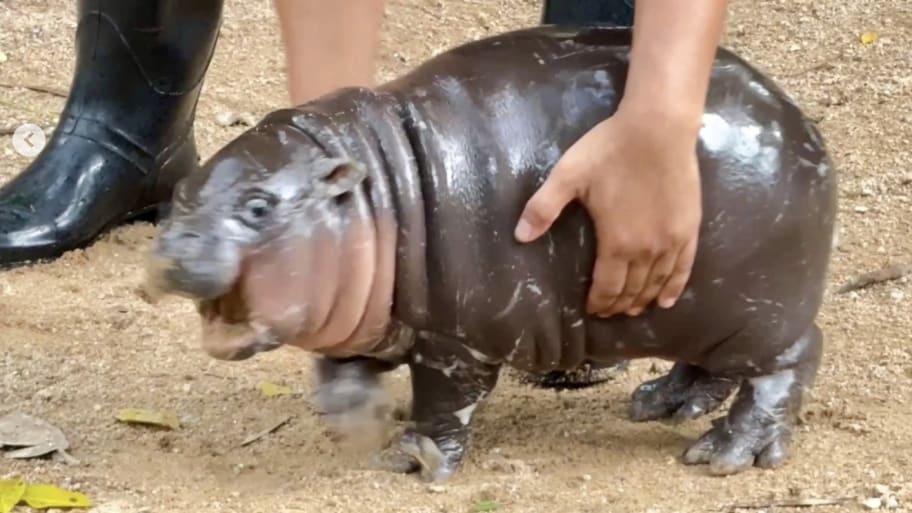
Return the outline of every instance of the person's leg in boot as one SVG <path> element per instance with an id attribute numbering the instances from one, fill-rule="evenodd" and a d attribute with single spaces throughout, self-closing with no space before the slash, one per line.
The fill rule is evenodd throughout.
<path id="1" fill-rule="evenodd" d="M 279 18 L 285 50 L 289 96 L 292 105 L 298 105 L 340 88 L 352 86 L 373 86 L 375 78 L 375 67 L 384 13 L 385 0 L 353 0 L 342 2 L 330 2 L 323 0 L 273 0 Z"/>
<path id="2" fill-rule="evenodd" d="M 76 59 L 74 75 L 66 104 L 47 146 L 26 169 L 0 189 L 0 265 L 7 266 L 55 258 L 67 251 L 89 245 L 107 229 L 145 214 L 153 214 L 158 205 L 168 203 L 175 182 L 197 167 L 198 157 L 194 142 L 193 123 L 197 100 L 216 43 L 222 11 L 222 0 L 81 0 L 77 6 Z"/>
<path id="3" fill-rule="evenodd" d="M 542 24 L 571 25 L 591 25 L 628 27 L 633 26 L 634 0 L 544 0 Z"/>
<path id="4" fill-rule="evenodd" d="M 593 25 L 629 27 L 633 25 L 634 0 L 543 0 L 542 24 L 581 26 Z M 589 387 L 612 380 L 616 375 L 626 371 L 629 361 L 621 360 L 617 362 L 585 362 L 577 369 L 570 371 L 553 371 L 541 376 L 522 376 L 519 381 L 538 387 L 560 390 Z"/>

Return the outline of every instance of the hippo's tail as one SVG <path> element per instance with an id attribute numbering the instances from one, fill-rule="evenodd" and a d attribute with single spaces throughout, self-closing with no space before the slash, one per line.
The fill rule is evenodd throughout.
<path id="1" fill-rule="evenodd" d="M 562 370 L 551 371 L 544 374 L 518 373 L 516 378 L 520 383 L 537 388 L 551 389 L 559 391 L 564 390 L 574 390 L 592 387 L 614 380 L 620 374 L 627 370 L 629 362 L 625 359 L 619 362 L 607 363 L 585 362 L 576 369 L 566 371 Z"/>

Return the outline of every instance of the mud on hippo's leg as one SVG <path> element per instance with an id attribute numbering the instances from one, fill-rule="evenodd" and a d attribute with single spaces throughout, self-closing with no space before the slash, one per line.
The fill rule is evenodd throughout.
<path id="1" fill-rule="evenodd" d="M 697 464 L 708 463 L 712 474 L 723 475 L 738 473 L 755 465 L 762 468 L 771 468 L 781 465 L 787 459 L 792 437 L 792 431 L 802 406 L 805 391 L 812 387 L 820 364 L 823 336 L 817 325 L 811 325 L 807 332 L 778 358 L 783 364 L 771 374 L 744 380 L 733 404 L 727 415 L 713 421 L 713 427 L 685 451 L 683 458 L 686 464 Z"/>
<path id="2" fill-rule="evenodd" d="M 386 468 L 399 472 L 420 471 L 424 481 L 445 482 L 459 469 L 469 443 L 472 416 L 476 408 L 497 384 L 500 366 L 479 361 L 456 339 L 432 336 L 420 336 L 412 351 L 410 365 L 413 395 L 411 420 L 415 424 L 405 432 L 399 444 L 397 453 L 388 459 Z"/>
<path id="3" fill-rule="evenodd" d="M 631 420 L 639 422 L 663 419 L 670 419 L 676 423 L 694 419 L 716 410 L 735 390 L 739 384 L 737 380 L 725 377 L 714 376 L 702 368 L 691 364 L 679 362 L 664 376 L 643 383 L 633 392 L 629 415 Z"/>

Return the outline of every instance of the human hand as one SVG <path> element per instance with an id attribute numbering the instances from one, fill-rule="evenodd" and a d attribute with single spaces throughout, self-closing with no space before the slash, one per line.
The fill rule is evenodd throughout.
<path id="1" fill-rule="evenodd" d="M 622 312 L 638 316 L 655 298 L 663 309 L 672 307 L 685 288 L 694 261 L 702 212 L 700 182 L 696 150 L 697 130 L 692 123 L 678 123 L 661 113 L 624 109 L 623 104 L 616 114 L 596 126 L 575 143 L 559 160 L 546 181 L 527 203 L 516 228 L 515 237 L 522 242 L 534 240 L 545 233 L 570 201 L 579 199 L 593 218 L 597 241 L 597 257 L 587 304 L 588 313 L 607 317 Z"/>

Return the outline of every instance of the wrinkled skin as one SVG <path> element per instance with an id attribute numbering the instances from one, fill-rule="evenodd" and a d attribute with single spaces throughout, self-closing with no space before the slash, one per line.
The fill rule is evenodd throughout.
<path id="1" fill-rule="evenodd" d="M 494 389 L 503 366 L 538 375 L 635 358 L 655 357 L 677 362 L 670 374 L 643 384 L 633 393 L 631 420 L 692 419 L 711 413 L 734 393 L 733 407 L 684 453 L 685 464 L 706 463 L 713 474 L 732 474 L 754 466 L 774 467 L 785 462 L 803 392 L 814 384 L 824 340 L 815 322 L 824 289 L 836 212 L 836 179 L 818 131 L 773 83 L 732 54 L 720 49 L 714 69 L 698 148 L 704 217 L 691 279 L 681 299 L 670 309 L 651 309 L 636 317 L 600 318 L 586 315 L 584 307 L 596 247 L 591 221 L 579 204 L 569 206 L 543 240 L 521 246 L 511 235 L 519 213 L 563 151 L 595 123 L 610 116 L 622 92 L 630 39 L 626 29 L 571 30 L 542 27 L 497 36 L 444 52 L 407 75 L 375 89 L 347 88 L 294 109 L 277 110 L 218 152 L 176 191 L 175 211 L 155 243 L 148 275 L 151 288 L 192 298 L 201 304 L 205 350 L 217 358 L 241 359 L 284 344 L 319 353 L 316 405 L 330 421 L 376 410 L 380 373 L 407 364 L 413 380 L 412 423 L 388 465 L 397 471 L 421 470 L 425 479 L 443 481 L 455 474 L 468 446 L 474 411 Z"/>

